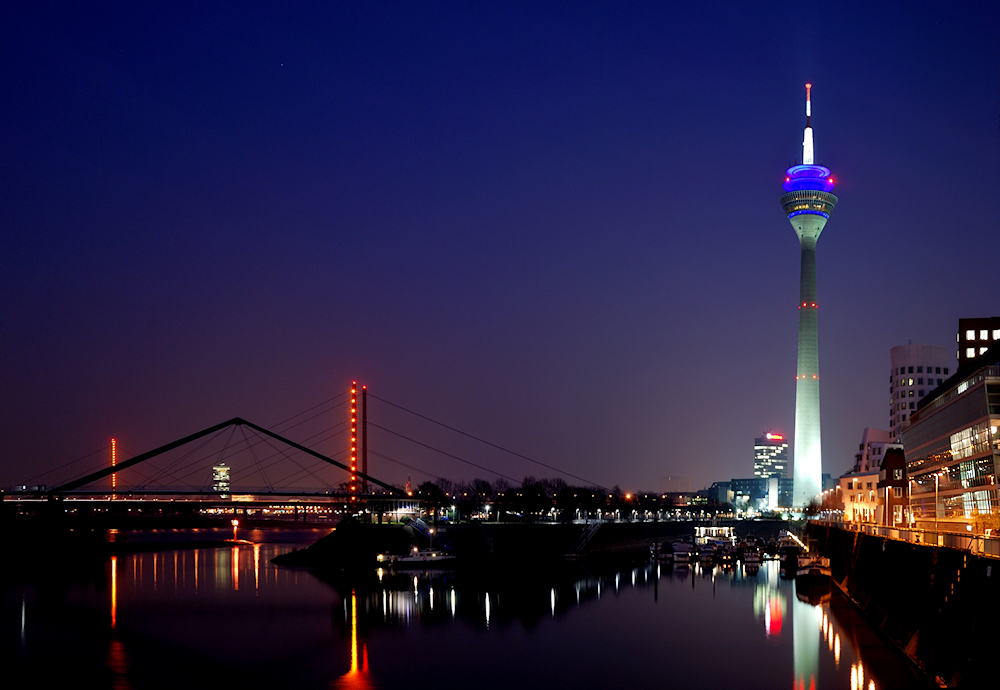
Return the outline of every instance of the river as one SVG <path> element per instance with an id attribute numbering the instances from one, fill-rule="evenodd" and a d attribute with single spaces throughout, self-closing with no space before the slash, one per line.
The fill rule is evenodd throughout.
<path id="1" fill-rule="evenodd" d="M 34 568 L 7 568 L 3 589 L 4 678 L 20 687 L 177 688 L 526 688 L 771 688 L 863 690 L 920 686 L 900 654 L 887 648 L 837 591 L 816 606 L 797 598 L 794 582 L 779 577 L 778 562 L 765 561 L 757 572 L 695 566 L 681 571 L 651 563 L 597 569 L 577 564 L 542 571 L 401 573 L 374 570 L 363 575 L 318 577 L 310 572 L 274 566 L 269 559 L 321 536 L 324 530 L 292 532 L 248 531 L 239 535 L 254 545 L 139 552 L 92 560 L 60 559 L 57 553 Z M 157 539 L 154 535 L 136 535 L 139 542 Z"/>

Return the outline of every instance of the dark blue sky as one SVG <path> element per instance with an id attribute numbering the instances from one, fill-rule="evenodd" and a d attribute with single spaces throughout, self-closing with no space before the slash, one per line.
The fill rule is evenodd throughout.
<path id="1" fill-rule="evenodd" d="M 688 473 L 695 487 L 751 472 L 753 438 L 766 429 L 793 432 L 799 244 L 778 203 L 784 169 L 801 157 L 803 83 L 813 82 L 817 159 L 833 169 L 840 202 L 818 245 L 824 470 L 838 474 L 848 469 L 864 426 L 887 427 L 889 348 L 908 341 L 953 346 L 958 317 L 1000 315 L 997 257 L 1000 163 L 1000 4 L 888 2 L 523 4 L 311 3 L 123 3 L 25 4 L 5 10 L 0 26 L 0 249 L 3 253 L 0 484 L 9 486 L 102 446 L 114 435 L 134 454 L 239 414 L 267 427 L 338 393 L 357 377 L 382 397 L 605 485 L 657 490 L 664 474 Z M 483 473 L 441 462 L 428 471 L 459 479 Z M 372 463 L 372 473 L 396 481 L 404 471 Z M 547 471 L 510 464 L 513 476 Z"/>

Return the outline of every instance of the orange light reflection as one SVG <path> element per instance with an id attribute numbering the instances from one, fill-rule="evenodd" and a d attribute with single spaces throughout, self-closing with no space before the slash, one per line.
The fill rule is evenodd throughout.
<path id="1" fill-rule="evenodd" d="M 117 557 L 112 555 L 111 560 L 111 626 L 113 630 L 116 628 L 117 616 Z"/>

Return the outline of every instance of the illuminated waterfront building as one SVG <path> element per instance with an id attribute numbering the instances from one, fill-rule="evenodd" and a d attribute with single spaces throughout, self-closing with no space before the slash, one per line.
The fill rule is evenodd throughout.
<path id="1" fill-rule="evenodd" d="M 806 84 L 806 123 L 803 142 L 803 163 L 787 169 L 780 202 L 800 241 L 800 279 L 798 343 L 794 440 L 794 507 L 804 507 L 821 492 L 822 482 L 821 432 L 820 426 L 816 276 L 816 244 L 838 199 L 832 193 L 834 185 L 830 169 L 815 163 L 811 114 L 811 84 Z"/>
<path id="2" fill-rule="evenodd" d="M 879 503 L 877 521 L 881 524 L 887 526 L 901 526 L 909 522 L 908 507 L 908 479 L 906 475 L 906 464 L 902 448 L 890 448 L 883 456 L 879 469 L 879 480 L 877 486 Z"/>
<path id="3" fill-rule="evenodd" d="M 959 367 L 966 365 L 977 357 L 982 357 L 989 348 L 1000 341 L 1000 317 L 992 317 L 988 318 L 981 318 L 959 319 L 959 330 L 957 334 L 958 349 L 957 356 Z"/>
<path id="4" fill-rule="evenodd" d="M 1000 348 L 991 348 L 974 358 L 918 404 L 902 434 L 909 477 L 910 509 L 918 527 L 967 530 L 967 526 L 973 526 L 980 515 L 998 513 L 997 471 L 1000 460 Z"/>
<path id="5" fill-rule="evenodd" d="M 878 489 L 879 472 L 877 468 L 867 472 L 850 472 L 840 477 L 841 497 L 843 504 L 843 518 L 846 522 L 869 523 L 875 523 L 877 518 L 878 497 L 877 493 Z"/>
<path id="6" fill-rule="evenodd" d="M 890 434 L 893 439 L 899 440 L 904 426 L 908 425 L 910 417 L 916 409 L 921 399 L 948 378 L 952 366 L 948 358 L 947 347 L 920 344 L 896 346 L 890 350 L 891 367 L 890 382 Z"/>

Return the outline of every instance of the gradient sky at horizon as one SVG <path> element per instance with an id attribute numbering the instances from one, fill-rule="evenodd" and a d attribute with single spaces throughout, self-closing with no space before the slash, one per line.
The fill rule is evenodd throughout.
<path id="1" fill-rule="evenodd" d="M 1000 4 L 901 2 L 524 4 L 410 3 L 149 3 L 24 4 L 6 9 L 0 27 L 0 127 L 3 385 L 0 394 L 0 486 L 8 487 L 104 446 L 113 435 L 135 454 L 238 415 L 267 427 L 343 392 L 355 377 L 388 400 L 606 486 L 658 490 L 665 475 L 690 474 L 692 489 L 752 473 L 753 439 L 767 429 L 792 436 L 799 258 L 797 239 L 778 203 L 785 168 L 801 159 L 804 83 L 812 81 L 817 160 L 833 169 L 840 201 L 818 245 L 819 335 L 824 472 L 847 471 L 866 425 L 887 429 L 889 348 L 909 342 L 953 346 L 958 318 L 1000 315 L 996 258 L 1000 162 Z M 430 473 L 466 480 L 482 471 L 423 458 Z M 403 482 L 406 471 L 372 462 L 374 475 Z M 513 476 L 552 474 L 508 459 Z M 424 440 L 447 449 L 452 440 L 423 428 Z"/>

